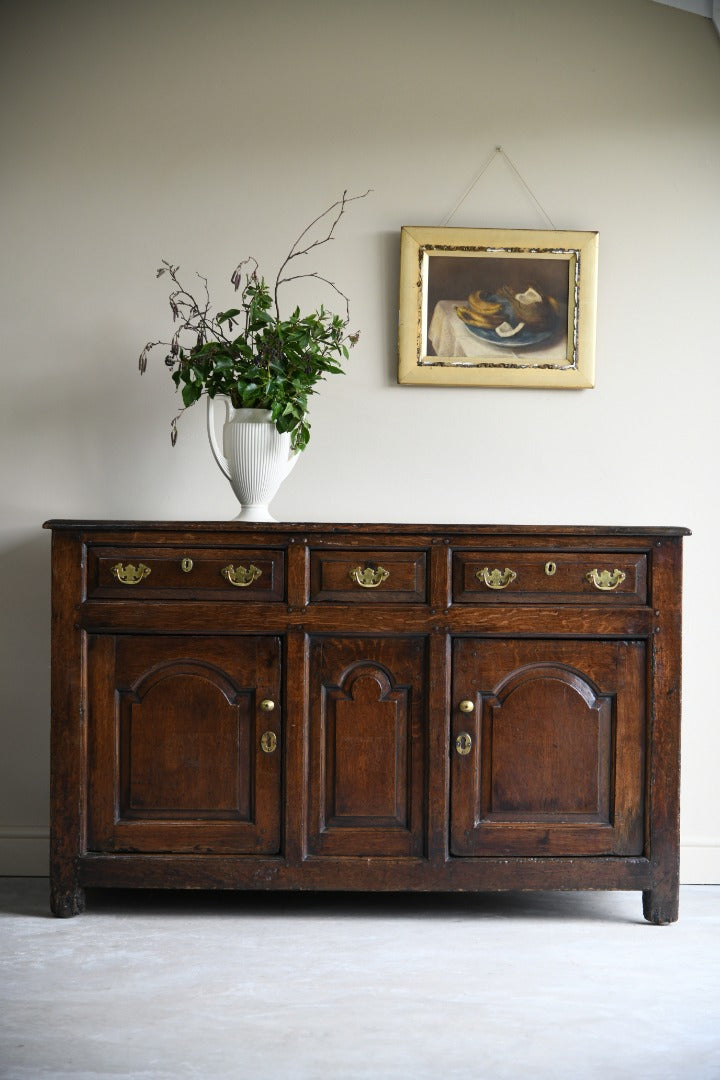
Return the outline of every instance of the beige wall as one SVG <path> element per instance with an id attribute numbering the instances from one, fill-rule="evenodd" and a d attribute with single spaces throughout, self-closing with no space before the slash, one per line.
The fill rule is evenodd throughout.
<path id="1" fill-rule="evenodd" d="M 153 274 L 162 256 L 206 273 L 221 306 L 232 298 L 227 277 L 241 256 L 253 253 L 270 276 L 300 229 L 344 188 L 375 191 L 347 215 L 335 244 L 318 254 L 317 266 L 348 292 L 361 338 L 347 377 L 326 385 L 314 408 L 312 444 L 274 505 L 277 516 L 292 519 L 691 525 L 695 533 L 686 546 L 683 826 L 685 880 L 720 881 L 720 812 L 716 774 L 720 747 L 717 698 L 708 676 L 717 668 L 717 464 L 720 123 L 720 47 L 711 21 L 645 0 L 514 0 L 513 4 L 469 0 L 229 0 L 104 3 L 26 1 L 5 5 L 0 140 L 2 451 L 0 662 L 0 868 L 11 873 L 43 866 L 47 808 L 48 670 L 48 536 L 38 528 L 46 517 L 229 518 L 235 503 L 206 446 L 202 409 L 187 413 L 174 451 L 167 436 L 176 401 L 160 358 L 142 381 L 135 366 L 141 344 L 167 329 L 166 291 Z M 395 382 L 399 229 L 402 224 L 439 225 L 498 143 L 504 146 L 558 228 L 600 230 L 599 317 L 596 390 L 577 392 L 400 388 Z M 461 226 L 545 227 L 544 219 L 502 161 L 498 159 L 452 221 Z"/>

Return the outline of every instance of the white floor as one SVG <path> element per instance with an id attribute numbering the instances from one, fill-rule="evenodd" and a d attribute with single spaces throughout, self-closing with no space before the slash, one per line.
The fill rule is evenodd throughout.
<path id="1" fill-rule="evenodd" d="M 349 896 L 93 893 L 85 915 L 66 921 L 49 917 L 44 879 L 0 879 L 0 1076 L 5 1080 L 132 1078 L 138 1080 L 241 1078 L 371 1080 L 496 1080 L 718 1080 L 720 1076 L 720 887 L 687 886 L 682 890 L 680 922 L 656 928 L 642 921 L 640 893 L 508 894 L 473 896 Z"/>

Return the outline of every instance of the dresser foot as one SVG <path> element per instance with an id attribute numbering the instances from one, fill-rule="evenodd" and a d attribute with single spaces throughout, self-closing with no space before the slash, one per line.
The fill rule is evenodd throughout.
<path id="1" fill-rule="evenodd" d="M 53 886 L 51 888 L 50 899 L 51 911 L 56 917 L 63 918 L 73 917 L 81 913 L 85 907 L 85 891 L 78 886 L 70 889 Z"/>
<path id="2" fill-rule="evenodd" d="M 679 887 L 675 885 L 668 887 L 656 887 L 655 889 L 643 891 L 642 895 L 643 903 L 643 913 L 646 920 L 655 925 L 666 925 L 678 920 L 679 896 Z"/>

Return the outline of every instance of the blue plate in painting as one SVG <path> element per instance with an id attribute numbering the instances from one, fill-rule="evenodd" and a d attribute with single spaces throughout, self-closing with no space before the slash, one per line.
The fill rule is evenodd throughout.
<path id="1" fill-rule="evenodd" d="M 516 334 L 510 337 L 503 337 L 497 334 L 495 330 L 472 325 L 458 316 L 469 331 L 478 337 L 497 346 L 511 348 L 526 348 L 540 344 L 554 335 L 557 330 L 557 323 L 550 327 L 536 331 L 531 329 L 526 326 Z M 513 325 L 517 317 L 510 302 L 504 298 L 493 295 L 489 295 L 488 300 L 501 303 L 503 311 L 504 320 Z"/>

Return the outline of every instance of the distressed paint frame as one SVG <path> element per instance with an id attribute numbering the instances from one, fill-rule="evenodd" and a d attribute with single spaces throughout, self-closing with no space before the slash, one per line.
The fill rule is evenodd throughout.
<path id="1" fill-rule="evenodd" d="M 598 240 L 597 231 L 486 229 L 404 226 L 401 230 L 398 381 L 402 384 L 580 389 L 594 387 Z M 502 341 L 490 346 L 480 340 L 477 344 L 478 355 L 437 355 L 427 337 L 434 312 L 428 310 L 431 280 L 437 259 L 444 259 L 445 271 L 452 273 L 456 259 L 458 281 L 467 281 L 474 271 L 482 276 L 525 273 L 528 265 L 541 276 L 551 274 L 563 282 L 567 271 L 567 323 L 563 318 L 558 325 L 552 358 L 539 345 L 508 346 L 501 352 Z M 464 296 L 455 296 L 445 299 L 445 309 L 464 303 Z M 465 260 L 482 260 L 470 264 Z"/>

